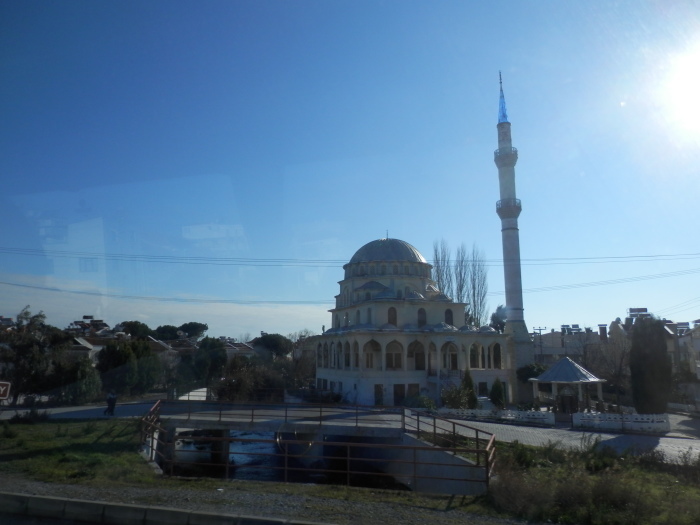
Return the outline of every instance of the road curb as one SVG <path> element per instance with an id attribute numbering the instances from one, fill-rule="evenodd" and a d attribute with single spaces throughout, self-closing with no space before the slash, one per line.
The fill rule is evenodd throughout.
<path id="1" fill-rule="evenodd" d="M 98 525 L 329 525 L 318 522 L 270 518 L 205 512 L 187 511 L 172 508 L 111 503 L 60 498 L 48 496 L 39 496 L 7 492 L 0 492 L 0 513 L 14 514 L 28 516 L 70 520 Z"/>

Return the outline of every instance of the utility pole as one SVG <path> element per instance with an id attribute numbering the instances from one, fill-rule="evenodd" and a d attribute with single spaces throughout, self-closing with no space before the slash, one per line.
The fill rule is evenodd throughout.
<path id="1" fill-rule="evenodd" d="M 536 331 L 539 338 L 540 356 L 540 364 L 542 364 L 543 358 L 542 353 L 543 355 L 543 352 L 542 331 L 548 330 L 547 329 L 547 327 L 533 327 L 533 338 L 534 336 Z"/>

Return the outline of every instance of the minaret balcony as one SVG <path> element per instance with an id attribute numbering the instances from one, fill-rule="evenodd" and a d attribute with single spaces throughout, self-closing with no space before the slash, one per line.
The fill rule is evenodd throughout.
<path id="1" fill-rule="evenodd" d="M 494 151 L 494 161 L 498 168 L 507 167 L 514 167 L 518 159 L 518 150 L 514 147 L 504 147 L 498 149 Z"/>
<path id="2" fill-rule="evenodd" d="M 496 204 L 496 209 L 497 213 L 501 219 L 508 218 L 517 218 L 520 214 L 522 210 L 521 203 L 520 199 L 512 198 L 498 200 Z"/>

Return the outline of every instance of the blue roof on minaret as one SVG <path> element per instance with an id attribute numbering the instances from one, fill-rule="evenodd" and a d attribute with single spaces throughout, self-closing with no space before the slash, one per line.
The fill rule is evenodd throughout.
<path id="1" fill-rule="evenodd" d="M 499 70 L 500 99 L 499 102 L 499 114 L 498 123 L 508 122 L 508 117 L 507 115 L 505 99 L 502 86 L 502 80 L 501 73 Z"/>

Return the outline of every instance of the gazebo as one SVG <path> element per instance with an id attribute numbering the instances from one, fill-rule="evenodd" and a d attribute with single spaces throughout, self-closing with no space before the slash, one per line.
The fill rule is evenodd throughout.
<path id="1" fill-rule="evenodd" d="M 597 384 L 597 399 L 602 402 L 602 384 L 606 380 L 598 378 L 568 357 L 564 357 L 538 377 L 528 379 L 533 385 L 533 397 L 536 401 L 540 398 L 539 383 L 548 383 L 552 385 L 552 394 L 560 412 L 571 413 L 578 411 L 579 402 L 584 397 L 584 385 Z M 577 396 L 573 389 L 577 387 Z"/>

